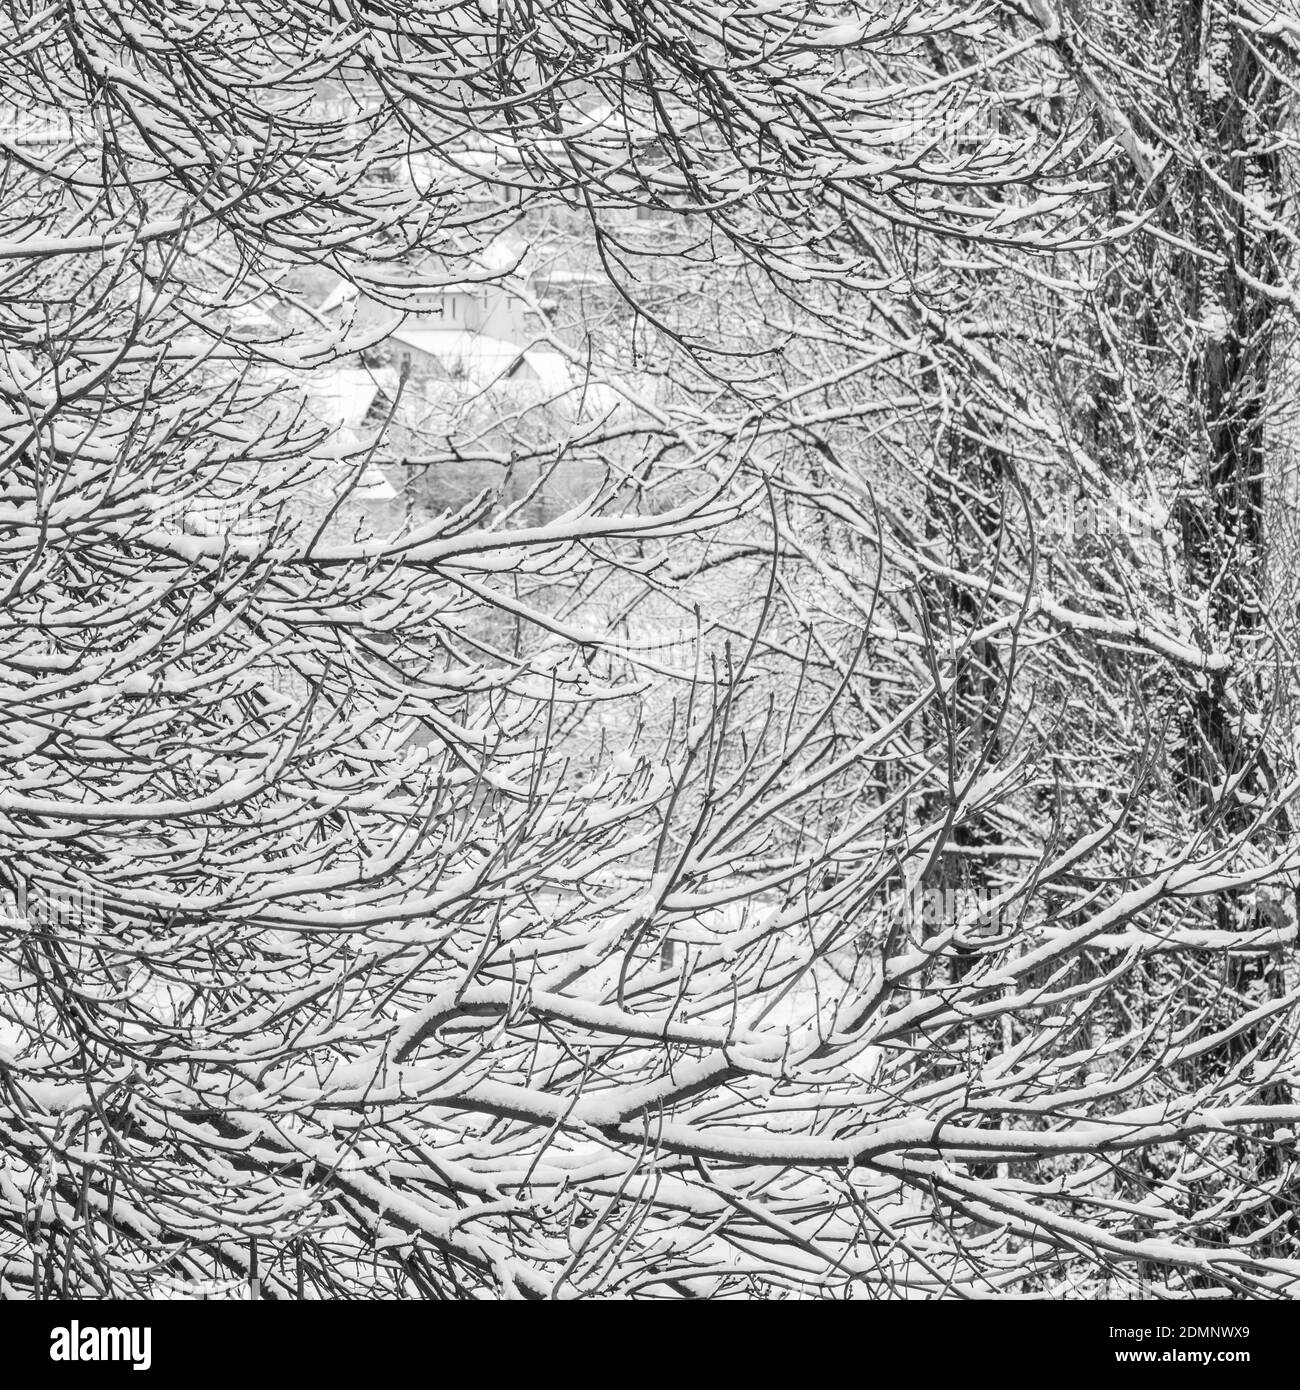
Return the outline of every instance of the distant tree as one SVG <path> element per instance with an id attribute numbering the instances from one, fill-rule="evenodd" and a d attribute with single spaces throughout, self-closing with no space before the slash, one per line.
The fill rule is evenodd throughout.
<path id="1" fill-rule="evenodd" d="M 0 22 L 5 197 L 0 212 L 0 556 L 0 879 L 0 1289 L 28 1296 L 164 1295 L 198 1281 L 256 1281 L 264 1297 L 890 1296 L 1296 1294 L 1296 785 L 1288 687 L 1296 640 L 1266 522 L 1294 304 L 1295 23 L 1248 3 L 674 6 L 651 3 L 91 3 L 9 6 Z M 572 374 L 525 394 L 461 384 L 398 420 L 409 381 L 388 361 L 389 414 L 345 456 L 311 404 L 323 372 L 374 363 L 381 332 L 318 310 L 315 289 L 340 279 L 399 312 L 440 284 L 492 281 Z M 364 526 L 358 487 L 376 460 L 426 469 L 425 503 L 397 530 Z M 474 465 L 503 480 L 439 507 L 438 472 Z"/>

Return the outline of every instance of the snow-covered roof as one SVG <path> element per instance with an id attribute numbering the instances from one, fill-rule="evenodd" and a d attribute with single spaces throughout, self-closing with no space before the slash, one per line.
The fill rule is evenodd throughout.
<path id="1" fill-rule="evenodd" d="M 415 329 L 399 328 L 392 333 L 391 340 L 436 358 L 452 375 L 461 375 L 477 387 L 486 387 L 511 374 L 525 356 L 525 350 L 516 344 L 467 330 L 447 329 Z"/>
<path id="2" fill-rule="evenodd" d="M 583 371 L 560 353 L 541 349 L 528 349 L 524 355 L 524 363 L 548 395 L 565 396 L 568 407 L 573 410 L 583 409 L 588 413 L 603 415 L 623 404 L 623 399 L 614 389 L 600 382 L 587 380 Z"/>
<path id="3" fill-rule="evenodd" d="M 317 312 L 321 314 L 330 313 L 355 300 L 359 293 L 358 287 L 350 282 L 340 280 L 317 308 Z"/>
<path id="4" fill-rule="evenodd" d="M 508 382 L 513 387 L 535 386 L 538 397 L 562 401 L 566 408 L 603 415 L 619 406 L 622 398 L 606 384 L 585 381 L 583 372 L 559 352 L 524 346 L 467 330 L 401 328 L 393 333 L 390 340 L 436 358 L 452 377 L 460 378 L 480 392 Z"/>
<path id="5" fill-rule="evenodd" d="M 397 387 L 392 371 L 340 367 L 310 374 L 305 381 L 306 408 L 310 416 L 333 431 L 332 443 L 340 455 L 351 453 L 361 445 L 360 433 L 370 410 L 381 390 L 394 397 Z M 350 494 L 364 501 L 381 501 L 395 498 L 397 493 L 382 471 L 374 465 L 368 465 Z"/>
<path id="6" fill-rule="evenodd" d="M 524 362 L 531 376 L 539 382 L 547 393 L 561 394 L 581 386 L 581 377 L 570 362 L 560 353 L 538 349 L 528 349 L 523 353 Z"/>
<path id="7" fill-rule="evenodd" d="M 364 368 L 337 367 L 329 370 L 313 372 L 305 378 L 306 402 L 309 413 L 323 424 L 336 428 L 356 429 L 360 428 L 379 391 L 384 389 L 391 394 L 397 386 L 391 372 Z"/>
<path id="8" fill-rule="evenodd" d="M 559 267 L 542 269 L 535 272 L 532 278 L 542 284 L 553 285 L 607 286 L 609 282 L 605 276 L 595 271 L 589 270 Z"/>
<path id="9" fill-rule="evenodd" d="M 383 472 L 376 466 L 372 464 L 365 468 L 353 491 L 354 496 L 367 501 L 387 501 L 397 497 L 398 493 Z"/>

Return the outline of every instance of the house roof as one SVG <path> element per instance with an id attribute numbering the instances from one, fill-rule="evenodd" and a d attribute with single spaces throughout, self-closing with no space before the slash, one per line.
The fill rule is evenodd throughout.
<path id="1" fill-rule="evenodd" d="M 453 376 L 462 376 L 474 386 L 484 388 L 512 375 L 526 355 L 522 347 L 503 340 L 466 330 L 446 329 L 416 329 L 400 328 L 391 333 L 391 340 L 436 358 Z"/>
<path id="2" fill-rule="evenodd" d="M 458 377 L 480 392 L 503 385 L 519 388 L 533 387 L 539 397 L 562 403 L 569 411 L 604 415 L 621 405 L 622 397 L 606 384 L 586 380 L 582 371 L 558 352 L 516 344 L 470 331 L 449 329 L 423 330 L 402 328 L 393 333 L 390 339 L 437 359 L 453 377 Z"/>
<path id="3" fill-rule="evenodd" d="M 340 367 L 312 373 L 304 380 L 307 414 L 332 431 L 330 442 L 340 456 L 355 452 L 362 444 L 361 434 L 367 415 L 381 391 L 395 396 L 396 384 L 392 371 Z M 388 500 L 398 495 L 387 478 L 375 465 L 367 465 L 352 491 L 352 495 L 366 501 Z"/>
<path id="4" fill-rule="evenodd" d="M 323 424 L 336 428 L 359 429 L 381 388 L 390 394 L 397 388 L 394 374 L 389 370 L 352 367 L 336 367 L 312 372 L 303 378 L 308 412 Z"/>
<path id="5" fill-rule="evenodd" d="M 359 294 L 358 286 L 347 281 L 340 280 L 317 308 L 317 313 L 324 314 L 332 312 L 340 308 L 346 303 L 355 301 Z"/>

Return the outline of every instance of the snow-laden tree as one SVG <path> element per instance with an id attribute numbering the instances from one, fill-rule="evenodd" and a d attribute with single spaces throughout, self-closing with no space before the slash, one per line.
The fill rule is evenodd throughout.
<path id="1" fill-rule="evenodd" d="M 0 231 L 3 690 L 0 1271 L 6 1293 L 164 1296 L 191 1281 L 255 1276 L 266 1297 L 474 1297 L 1295 1293 L 1296 994 L 1290 678 L 1295 626 L 1279 603 L 1290 557 L 1268 539 L 1294 306 L 1295 18 L 1247 3 L 662 6 L 657 3 L 93 3 L 9 6 L 0 31 L 5 196 Z M 553 368 L 525 389 L 518 364 L 423 382 L 397 362 L 385 322 L 467 284 L 507 297 Z M 342 431 L 328 392 L 371 373 L 377 405 Z M 376 506 L 376 478 L 403 486 L 404 505 Z"/>

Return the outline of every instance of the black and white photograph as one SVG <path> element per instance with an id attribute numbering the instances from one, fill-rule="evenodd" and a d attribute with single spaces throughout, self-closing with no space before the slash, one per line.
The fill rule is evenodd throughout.
<path id="1" fill-rule="evenodd" d="M 3 0 L 0 21 L 0 1308 L 45 1309 L 21 1339 L 43 1377 L 74 1363 L 181 1374 L 171 1317 L 214 1348 L 288 1303 L 428 1329 L 427 1303 L 879 1303 L 937 1348 L 962 1328 L 1076 1310 L 1095 1370 L 1155 1360 L 1241 1379 L 1256 1310 L 1300 1295 L 1300 0 Z"/>

